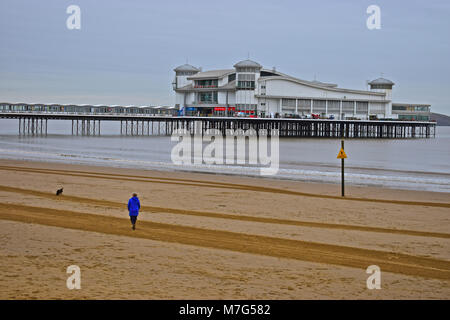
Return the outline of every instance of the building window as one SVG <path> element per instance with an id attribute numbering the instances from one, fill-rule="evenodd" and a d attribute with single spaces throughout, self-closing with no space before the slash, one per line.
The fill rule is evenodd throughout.
<path id="1" fill-rule="evenodd" d="M 237 88 L 237 89 L 244 90 L 254 90 L 255 88 L 255 81 L 238 81 Z"/>
<path id="2" fill-rule="evenodd" d="M 255 75 L 253 74 L 239 74 L 238 77 L 238 81 L 255 81 Z"/>
<path id="3" fill-rule="evenodd" d="M 197 73 L 196 71 L 178 71 L 177 73 L 176 71 L 176 76 L 188 76 L 193 75 Z"/>
<path id="4" fill-rule="evenodd" d="M 384 103 L 376 102 L 370 102 L 370 114 L 384 114 L 385 112 L 385 105 Z M 392 110 L 395 110 L 393 106 Z M 402 108 L 401 106 L 400 108 Z"/>
<path id="5" fill-rule="evenodd" d="M 210 79 L 206 80 L 196 80 L 194 86 L 196 88 L 217 88 L 218 86 L 218 80 L 216 79 Z"/>
<path id="6" fill-rule="evenodd" d="M 367 114 L 368 112 L 368 102 L 362 102 L 358 101 L 357 103 L 356 101 L 356 113 L 359 114 Z"/>
<path id="7" fill-rule="evenodd" d="M 327 103 L 327 112 L 330 114 L 339 114 L 340 112 L 340 101 L 332 100 L 328 100 Z"/>
<path id="8" fill-rule="evenodd" d="M 296 102 L 296 100 L 294 99 L 282 99 L 282 109 L 285 110 L 295 110 Z"/>
<path id="9" fill-rule="evenodd" d="M 256 111 L 257 105 L 255 104 L 236 104 L 236 111 L 240 112 L 244 112 L 249 113 L 249 111 Z"/>
<path id="10" fill-rule="evenodd" d="M 307 99 L 299 99 L 298 102 L 298 111 L 304 113 L 310 113 L 311 111 L 311 100 Z"/>
<path id="11" fill-rule="evenodd" d="M 237 79 L 238 81 L 237 88 L 241 90 L 254 90 L 255 88 L 255 74 L 238 74 L 238 78 Z"/>
<path id="12" fill-rule="evenodd" d="M 255 73 L 259 72 L 259 68 L 249 67 L 239 67 L 235 69 L 237 70 L 235 71 L 240 72 L 246 72 Z"/>
<path id="13" fill-rule="evenodd" d="M 200 92 L 199 95 L 199 102 L 202 103 L 217 103 L 218 101 L 218 97 L 217 92 Z"/>
<path id="14" fill-rule="evenodd" d="M 313 100 L 313 113 L 319 114 L 323 113 L 326 113 L 326 101 L 324 100 Z"/>
<path id="15" fill-rule="evenodd" d="M 417 116 L 415 115 L 399 115 L 398 118 L 400 120 L 408 120 L 412 121 L 417 120 Z"/>
<path id="16" fill-rule="evenodd" d="M 354 112 L 354 101 L 343 101 L 342 104 L 342 113 L 351 114 L 355 113 Z"/>
<path id="17" fill-rule="evenodd" d="M 408 111 L 413 112 L 417 111 L 422 112 L 428 112 L 429 110 L 429 106 L 421 106 L 403 105 L 393 105 L 392 108 L 393 111 Z"/>
<path id="18" fill-rule="evenodd" d="M 392 89 L 392 85 L 390 84 L 372 84 L 371 87 L 371 89 Z"/>

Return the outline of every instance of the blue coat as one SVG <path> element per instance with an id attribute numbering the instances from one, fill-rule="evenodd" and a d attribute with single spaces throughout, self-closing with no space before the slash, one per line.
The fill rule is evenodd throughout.
<path id="1" fill-rule="evenodd" d="M 139 197 L 133 197 L 129 199 L 128 204 L 129 215 L 132 216 L 138 216 L 140 207 L 140 202 L 138 198 Z"/>

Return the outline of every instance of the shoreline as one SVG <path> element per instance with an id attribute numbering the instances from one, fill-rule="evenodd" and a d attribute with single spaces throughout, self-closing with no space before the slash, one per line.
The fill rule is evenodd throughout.
<path id="1" fill-rule="evenodd" d="M 340 182 L 333 182 L 329 181 L 323 182 L 310 179 L 301 180 L 284 176 L 263 176 L 255 174 L 230 173 L 224 172 L 205 171 L 186 168 L 187 169 L 163 167 L 145 169 L 128 166 L 115 165 L 107 166 L 103 164 L 89 163 L 91 164 L 79 163 L 63 163 L 64 159 L 50 160 L 28 160 L 8 159 L 0 158 L 0 166 L 3 163 L 17 163 L 22 165 L 35 164 L 45 166 L 57 165 L 58 167 L 65 166 L 85 168 L 98 168 L 102 170 L 133 170 L 137 172 L 151 173 L 188 174 L 203 176 L 215 176 L 235 178 L 247 178 L 251 180 L 258 179 L 270 181 L 291 182 L 301 184 L 323 185 L 327 189 L 334 187 L 340 189 Z M 357 183 L 346 181 L 345 188 L 347 197 L 347 191 L 354 189 L 366 188 L 374 191 L 379 190 L 391 190 L 394 192 L 400 191 L 404 192 L 423 193 L 440 194 L 449 196 L 450 192 L 438 191 L 424 191 L 411 188 L 403 188 Z M 374 168 L 352 167 L 350 166 L 346 169 L 361 170 L 368 170 L 407 173 L 416 173 L 426 175 L 450 175 L 450 174 L 438 172 L 429 172 L 407 171 Z M 130 160 L 138 162 L 140 160 Z"/>

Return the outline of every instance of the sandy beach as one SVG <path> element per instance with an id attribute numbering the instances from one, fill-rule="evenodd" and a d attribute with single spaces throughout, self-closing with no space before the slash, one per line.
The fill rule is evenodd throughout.
<path id="1" fill-rule="evenodd" d="M 153 171 L 34 162 L 0 160 L 0 299 L 449 299 L 450 292 L 450 194 L 365 187 L 346 187 L 346 199 L 340 198 L 340 185 L 196 173 Z M 132 192 L 137 192 L 143 206 L 135 232 L 131 229 L 126 204 Z M 377 264 L 382 271 L 381 290 L 369 290 L 366 286 L 366 267 Z M 68 290 L 66 285 L 68 265 L 78 265 L 81 270 L 81 290 Z M 64 186 L 63 196 L 55 197 L 55 190 Z"/>

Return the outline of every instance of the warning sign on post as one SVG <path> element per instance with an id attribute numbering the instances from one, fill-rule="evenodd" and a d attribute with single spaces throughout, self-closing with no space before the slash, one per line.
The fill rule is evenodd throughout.
<path id="1" fill-rule="evenodd" d="M 343 148 L 341 148 L 337 156 L 337 159 L 343 159 L 347 158 L 347 157 L 346 153 L 345 153 Z"/>

